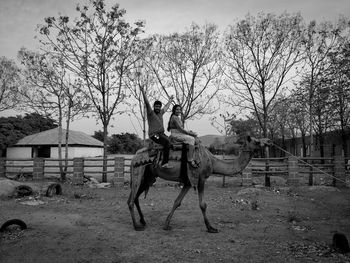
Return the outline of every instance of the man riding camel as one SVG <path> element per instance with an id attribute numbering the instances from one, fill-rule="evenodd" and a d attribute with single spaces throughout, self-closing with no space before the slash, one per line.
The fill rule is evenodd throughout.
<path id="1" fill-rule="evenodd" d="M 150 139 L 155 142 L 163 146 L 163 159 L 161 165 L 164 168 L 174 168 L 168 163 L 169 159 L 170 145 L 169 137 L 164 133 L 165 131 L 163 123 L 163 116 L 170 106 L 173 100 L 173 96 L 170 96 L 168 103 L 162 108 L 162 103 L 158 100 L 153 103 L 153 110 L 148 100 L 145 91 L 141 85 L 140 89 L 142 93 L 146 107 L 148 124 L 148 134 Z"/>

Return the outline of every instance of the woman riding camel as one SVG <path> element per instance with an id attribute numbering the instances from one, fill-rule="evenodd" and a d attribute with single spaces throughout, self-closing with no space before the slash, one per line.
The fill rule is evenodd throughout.
<path id="1" fill-rule="evenodd" d="M 168 127 L 168 131 L 172 132 L 171 133 L 171 136 L 177 141 L 179 141 L 189 145 L 188 157 L 188 161 L 191 166 L 195 168 L 199 167 L 198 166 L 194 159 L 194 155 L 195 145 L 197 134 L 192 131 L 185 131 L 183 123 L 181 119 L 181 106 L 177 104 L 175 105 L 174 105 L 172 109 L 172 113 L 169 120 Z"/>

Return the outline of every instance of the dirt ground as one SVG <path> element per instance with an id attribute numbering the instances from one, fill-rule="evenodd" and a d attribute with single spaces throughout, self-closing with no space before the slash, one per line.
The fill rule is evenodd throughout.
<path id="1" fill-rule="evenodd" d="M 86 186 L 74 186 L 62 183 L 63 193 L 50 198 L 42 196 L 0 200 L 0 225 L 7 220 L 14 218 L 21 219 L 28 224 L 28 229 L 24 230 L 13 228 L 0 234 L 0 263 L 31 262 L 35 263 L 74 262 L 80 263 L 95 262 L 107 263 L 126 262 L 316 262 L 350 262 L 350 255 L 339 253 L 330 248 L 334 231 L 338 231 L 350 238 L 350 189 L 338 189 L 324 186 L 306 187 L 240 187 L 227 181 L 227 187 L 223 188 L 220 180 L 209 180 L 206 187 L 205 195 L 208 216 L 212 224 L 220 230 L 218 234 L 207 233 L 198 204 L 197 192 L 191 189 L 172 219 L 172 231 L 163 231 L 162 226 L 180 189 L 178 185 L 158 182 L 152 187 L 146 199 L 141 198 L 141 204 L 147 223 L 145 231 L 134 231 L 126 202 L 129 192 L 129 186 L 118 186 L 106 189 L 93 189 Z"/>

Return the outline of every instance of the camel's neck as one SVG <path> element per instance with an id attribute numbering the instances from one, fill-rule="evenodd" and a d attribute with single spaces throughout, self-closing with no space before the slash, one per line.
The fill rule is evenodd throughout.
<path id="1" fill-rule="evenodd" d="M 244 170 L 252 158 L 253 153 L 249 151 L 243 151 L 239 156 L 237 159 L 231 160 L 225 160 L 219 159 L 216 157 L 212 155 L 211 156 L 213 168 L 213 173 L 216 174 L 220 174 L 225 175 L 232 176 L 239 173 Z"/>

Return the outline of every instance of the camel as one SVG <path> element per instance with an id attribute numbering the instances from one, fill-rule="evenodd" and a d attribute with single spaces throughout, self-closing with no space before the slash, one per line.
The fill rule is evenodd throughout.
<path id="1" fill-rule="evenodd" d="M 196 154 L 199 164 L 199 168 L 192 168 L 186 161 L 171 160 L 170 162 L 173 167 L 172 169 L 163 168 L 152 160 L 148 155 L 147 148 L 140 149 L 135 155 L 131 163 L 131 177 L 130 182 L 131 188 L 129 197 L 127 201 L 131 216 L 134 228 L 136 231 L 144 230 L 146 223 L 138 201 L 140 196 L 144 191 L 146 196 L 150 186 L 155 182 L 157 177 L 170 181 L 177 182 L 182 182 L 183 186 L 178 196 L 174 202 L 173 206 L 165 221 L 163 228 L 165 230 L 171 230 L 170 222 L 175 210 L 180 206 L 183 199 L 191 187 L 197 188 L 200 207 L 208 233 L 216 233 L 219 231 L 211 225 L 206 213 L 207 206 L 204 200 L 204 188 L 206 180 L 211 174 L 219 174 L 227 176 L 234 176 L 240 174 L 245 168 L 253 156 L 253 153 L 265 146 L 270 144 L 268 139 L 256 139 L 247 135 L 243 144 L 239 157 L 233 160 L 223 160 L 216 157 L 207 150 L 203 145 L 199 144 L 196 150 Z M 134 205 L 136 206 L 140 219 L 139 223 L 135 220 Z M 186 147 L 183 147 L 182 154 L 186 156 L 181 158 L 187 158 L 186 151 Z"/>

